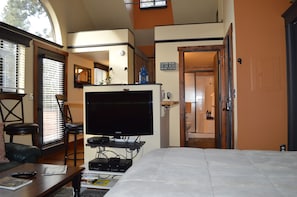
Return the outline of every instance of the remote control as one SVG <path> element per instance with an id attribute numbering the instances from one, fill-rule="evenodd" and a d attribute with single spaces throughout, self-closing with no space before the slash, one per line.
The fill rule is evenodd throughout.
<path id="1" fill-rule="evenodd" d="M 33 177 L 38 173 L 35 171 L 26 171 L 24 172 L 16 172 L 11 174 L 12 177 L 23 178 L 29 178 Z"/>

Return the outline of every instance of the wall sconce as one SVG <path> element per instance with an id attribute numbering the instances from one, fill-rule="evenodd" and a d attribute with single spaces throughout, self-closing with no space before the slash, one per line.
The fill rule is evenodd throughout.
<path id="1" fill-rule="evenodd" d="M 120 56 L 124 56 L 125 55 L 125 51 L 123 50 L 120 51 Z"/>

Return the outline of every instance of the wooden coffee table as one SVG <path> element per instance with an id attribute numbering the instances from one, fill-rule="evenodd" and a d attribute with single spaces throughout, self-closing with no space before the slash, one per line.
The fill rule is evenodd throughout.
<path id="1" fill-rule="evenodd" d="M 32 178 L 33 182 L 17 190 L 13 191 L 8 190 L 4 189 L 0 189 L 0 196 L 14 197 L 20 197 L 18 196 L 26 197 L 30 197 L 37 196 L 35 197 L 47 196 L 58 190 L 66 184 L 71 182 L 75 192 L 75 196 L 80 196 L 81 172 L 85 169 L 80 167 L 72 167 L 68 166 L 66 175 L 43 175 L 44 168 L 50 165 L 48 164 L 36 164 L 26 163 L 16 167 L 0 173 L 0 177 L 9 176 L 14 172 L 35 171 L 38 173 L 34 178 Z"/>

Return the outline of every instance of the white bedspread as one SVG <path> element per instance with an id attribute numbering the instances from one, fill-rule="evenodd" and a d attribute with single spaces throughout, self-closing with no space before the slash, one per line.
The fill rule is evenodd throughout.
<path id="1" fill-rule="evenodd" d="M 211 149 L 185 148 L 170 148 L 166 149 L 160 149 L 150 152 L 132 166 L 111 190 L 104 197 L 204 197 L 257 197 L 259 196 L 268 197 L 297 196 L 297 152 L 259 151 L 247 151 L 233 150 Z"/>

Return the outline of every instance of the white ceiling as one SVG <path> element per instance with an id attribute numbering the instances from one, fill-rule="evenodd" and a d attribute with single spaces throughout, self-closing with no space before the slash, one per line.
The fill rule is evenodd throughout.
<path id="1" fill-rule="evenodd" d="M 133 25 L 131 10 L 129 9 L 131 0 L 63 0 L 64 5 L 65 7 L 66 25 L 69 32 L 73 32 L 95 30 L 118 29 L 127 28 L 134 32 L 135 38 L 135 47 L 145 45 L 154 45 L 154 30 L 150 29 L 134 30 Z M 174 24 L 186 24 L 201 23 L 216 22 L 217 20 L 218 2 L 221 0 L 171 0 L 172 4 Z M 83 54 L 93 59 L 97 62 L 102 63 L 102 57 L 107 55 L 98 53 L 100 52 Z"/>

